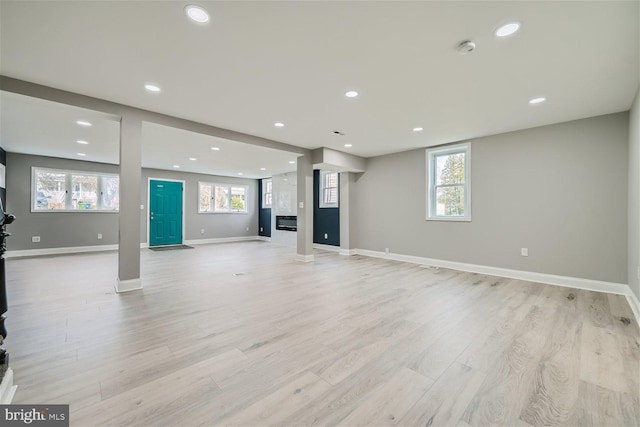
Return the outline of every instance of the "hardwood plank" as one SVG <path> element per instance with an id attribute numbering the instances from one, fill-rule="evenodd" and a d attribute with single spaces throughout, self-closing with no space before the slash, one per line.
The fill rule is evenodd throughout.
<path id="1" fill-rule="evenodd" d="M 511 341 L 509 347 L 496 355 L 494 365 L 486 371 L 487 378 L 470 403 L 464 415 L 464 420 L 470 424 L 476 426 L 494 424 L 511 425 L 516 423 L 529 395 L 534 387 L 534 382 L 536 370 L 547 335 L 553 326 L 553 311 L 548 308 L 544 309 L 534 305 L 525 318 L 518 327 L 517 332 Z"/>
<path id="2" fill-rule="evenodd" d="M 619 340 L 616 334 L 610 329 L 593 326 L 590 322 L 586 322 L 583 326 L 580 357 L 580 379 L 587 382 L 612 390 L 622 392 L 631 391 L 627 382 L 627 378 L 628 374 L 625 370 L 625 365 L 622 352 L 619 346 Z"/>
<path id="3" fill-rule="evenodd" d="M 553 328 L 542 350 L 542 357 L 535 372 L 534 387 L 520 415 L 520 419 L 532 425 L 558 426 L 567 425 L 573 417 L 576 402 L 578 399 L 580 356 L 581 323 L 570 309 L 561 308 L 557 311 L 552 324 L 564 326 L 560 328 Z"/>
<path id="4" fill-rule="evenodd" d="M 467 407 L 485 380 L 487 374 L 456 362 L 450 366 L 434 384 L 409 410 L 405 416 L 398 421 L 397 425 L 417 425 L 442 426 L 455 425 L 460 423 L 467 424 L 463 417 Z"/>
<path id="5" fill-rule="evenodd" d="M 295 263 L 292 249 L 259 241 L 199 246 L 192 251 L 140 252 L 144 291 L 118 295 L 112 290 L 118 268 L 116 252 L 6 260 L 10 307 L 8 347 L 18 386 L 15 403 L 70 403 L 73 425 L 222 425 L 226 422 L 287 425 L 474 425 L 638 425 L 640 401 L 640 335 L 635 320 L 620 321 L 632 314 L 624 297 L 445 269 L 432 269 L 400 262 L 319 251 L 313 263 Z"/>
<path id="6" fill-rule="evenodd" d="M 391 379 L 367 395 L 353 412 L 339 422 L 339 425 L 350 426 L 395 426 L 404 416 L 407 412 L 429 389 L 433 383 L 431 379 L 423 376 L 407 368 L 401 368 Z"/>
<path id="7" fill-rule="evenodd" d="M 573 419 L 570 420 L 570 425 L 611 426 L 635 426 L 640 425 L 640 405 L 633 401 L 629 394 L 616 392 L 587 382 L 581 381 L 579 385 L 579 402 Z"/>
<path id="8" fill-rule="evenodd" d="M 231 417 L 223 419 L 222 423 L 227 426 L 258 425 L 276 425 L 298 410 L 312 400 L 317 396 L 330 388 L 329 384 L 311 372 L 307 372 L 298 378 L 274 392 L 270 394 Z"/>

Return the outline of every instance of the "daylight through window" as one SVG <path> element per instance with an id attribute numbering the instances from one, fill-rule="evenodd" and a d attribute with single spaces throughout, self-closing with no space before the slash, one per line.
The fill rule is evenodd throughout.
<path id="1" fill-rule="evenodd" d="M 272 208 L 273 197 L 272 184 L 272 179 L 262 179 L 262 208 Z"/>
<path id="2" fill-rule="evenodd" d="M 339 206 L 338 184 L 339 180 L 337 172 L 321 171 L 320 176 L 321 185 L 320 204 L 320 208 L 333 208 Z"/>
<path id="3" fill-rule="evenodd" d="M 111 174 L 85 172 L 77 172 L 61 170 L 32 168 L 32 211 L 119 211 L 119 175 Z"/>
<path id="4" fill-rule="evenodd" d="M 222 184 L 199 182 L 199 193 L 198 198 L 199 202 L 198 213 L 247 213 L 247 201 L 248 187 L 243 185 Z"/>
<path id="5" fill-rule="evenodd" d="M 427 211 L 427 219 L 434 220 L 450 220 L 471 221 L 470 200 L 470 144 L 467 143 L 443 148 L 427 150 L 427 174 L 428 178 Z"/>

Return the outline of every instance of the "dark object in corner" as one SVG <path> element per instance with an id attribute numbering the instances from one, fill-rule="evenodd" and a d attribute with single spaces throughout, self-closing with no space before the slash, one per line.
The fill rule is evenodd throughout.
<path id="1" fill-rule="evenodd" d="M 6 288 L 5 261 L 6 244 L 5 239 L 11 235 L 6 232 L 6 225 L 10 224 L 16 219 L 14 215 L 5 213 L 1 199 L 0 201 L 0 382 L 1 382 L 9 366 L 9 355 L 7 351 L 1 347 L 7 335 L 7 331 L 5 325 L 5 321 L 6 317 L 4 315 L 8 310 L 8 306 Z"/>

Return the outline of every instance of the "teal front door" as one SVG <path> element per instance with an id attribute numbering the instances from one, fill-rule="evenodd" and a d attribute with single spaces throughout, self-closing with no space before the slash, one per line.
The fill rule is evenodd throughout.
<path id="1" fill-rule="evenodd" d="M 150 246 L 157 246 L 182 244 L 182 203 L 183 182 L 177 182 L 154 180 L 150 180 L 149 196 L 150 204 L 149 208 Z"/>

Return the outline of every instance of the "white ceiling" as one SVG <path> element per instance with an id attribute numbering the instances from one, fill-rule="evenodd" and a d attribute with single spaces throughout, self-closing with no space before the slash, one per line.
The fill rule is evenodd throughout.
<path id="1" fill-rule="evenodd" d="M 367 157 L 603 114 L 628 110 L 639 83 L 639 1 L 468 1 L 376 2 L 318 1 L 228 2 L 196 1 L 211 13 L 212 22 L 199 26 L 187 19 L 182 9 L 189 1 L 0 1 L 0 74 L 138 107 L 308 148 L 328 147 Z M 498 40 L 492 33 L 498 26 L 513 19 L 522 23 L 521 31 L 512 36 Z M 457 54 L 456 45 L 466 38 L 478 44 L 475 52 L 465 55 Z M 149 81 L 162 87 L 161 94 L 150 94 L 142 88 Z M 549 101 L 533 107 L 526 101 L 542 94 Z M 351 88 L 360 92 L 359 98 L 347 99 L 343 93 Z M 179 145 L 170 157 L 191 155 Z M 275 121 L 285 122 L 285 128 L 274 128 Z M 411 132 L 416 125 L 425 128 L 421 133 Z M 332 130 L 344 131 L 345 136 L 333 136 Z M 354 144 L 349 150 L 342 146 L 347 142 Z"/>
<path id="2" fill-rule="evenodd" d="M 119 118 L 103 113 L 6 92 L 0 90 L 0 140 L 4 149 L 11 152 L 66 158 L 113 164 L 119 164 Z M 175 169 L 174 165 L 180 166 L 177 170 L 226 176 L 242 176 L 246 178 L 261 178 L 296 170 L 296 165 L 289 163 L 297 158 L 298 154 L 245 144 L 156 124 L 144 122 L 142 129 L 142 162 L 144 167 L 163 169 Z M 85 128 L 77 124 L 78 119 L 88 121 L 93 125 Z M 77 143 L 78 140 L 87 141 L 87 145 Z M 212 147 L 220 148 L 213 152 Z"/>

